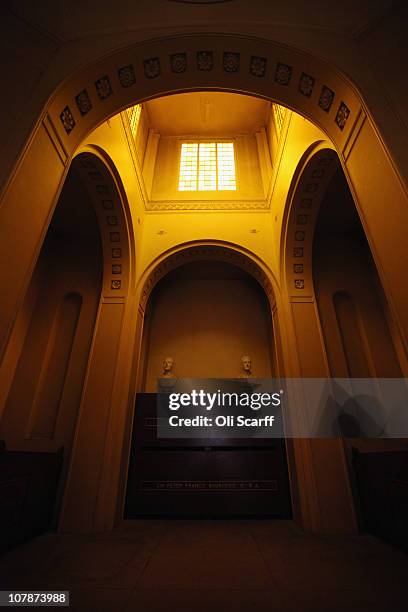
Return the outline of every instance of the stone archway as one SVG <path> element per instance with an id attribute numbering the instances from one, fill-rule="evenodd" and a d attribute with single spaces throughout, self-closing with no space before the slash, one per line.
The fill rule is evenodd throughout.
<path id="1" fill-rule="evenodd" d="M 307 317 L 309 330 L 315 325 L 310 322 L 318 318 L 313 277 L 313 243 L 316 224 L 320 208 L 328 186 L 337 171 L 345 171 L 336 151 L 323 142 L 312 146 L 304 155 L 299 163 L 291 183 L 285 211 L 281 241 L 281 257 L 282 279 L 288 300 L 287 305 L 290 309 L 295 326 L 304 325 L 306 308 L 311 311 Z M 364 213 L 351 186 L 351 193 L 376 265 L 388 300 L 391 296 L 387 290 L 387 278 L 383 273 L 382 262 L 377 243 L 371 233 L 372 227 Z M 302 376 L 313 376 L 317 375 L 313 365 L 310 365 L 310 359 L 300 359 L 297 364 L 300 369 L 298 373 Z M 317 368 L 323 376 L 329 370 L 322 365 Z M 299 328 L 297 332 L 299 350 L 297 356 L 301 355 Z M 404 337 L 400 326 L 399 330 L 401 343 L 404 344 Z M 317 322 L 316 337 L 320 336 Z M 298 315 L 301 309 L 304 315 Z M 395 322 L 398 327 L 398 317 Z"/>
<path id="2" fill-rule="evenodd" d="M 339 164 L 338 157 L 335 151 L 322 144 L 305 153 L 304 159 L 300 161 L 296 176 L 292 180 L 292 202 L 286 207 L 286 222 L 284 226 L 285 239 L 282 243 L 284 253 L 281 259 L 287 288 L 287 292 L 290 302 L 300 296 L 303 300 L 313 295 L 312 262 L 312 252 L 314 228 L 318 211 L 326 188 Z"/>
<path id="3" fill-rule="evenodd" d="M 72 148 L 78 145 L 90 131 L 106 118 L 134 103 L 174 93 L 198 90 L 219 90 L 250 94 L 271 99 L 298 112 L 320 127 L 335 144 L 339 151 L 343 151 L 355 128 L 361 127 L 367 113 L 361 100 L 353 87 L 342 75 L 319 60 L 290 48 L 260 39 L 227 35 L 188 35 L 152 41 L 126 49 L 88 67 L 67 82 L 57 93 L 47 111 L 44 119 L 59 141 L 68 157 Z"/>
<path id="4" fill-rule="evenodd" d="M 89 147 L 76 154 L 71 166 L 78 172 L 88 193 L 98 220 L 101 237 L 104 261 L 103 271 L 104 269 L 102 294 L 104 298 L 121 297 L 124 301 L 129 290 L 130 254 L 128 230 L 125 210 L 123 204 L 123 197 L 121 193 L 120 178 L 115 176 L 108 168 L 106 156 L 96 149 Z M 113 164 L 110 165 L 113 170 Z"/>
<path id="5" fill-rule="evenodd" d="M 313 251 L 316 223 L 322 203 L 331 180 L 342 167 L 337 153 L 325 143 L 318 143 L 307 151 L 299 163 L 289 191 L 281 241 L 281 258 L 282 282 L 287 300 L 284 305 L 290 343 L 295 349 L 289 366 L 295 378 L 328 378 L 334 374 L 329 365 L 324 335 L 321 323 L 315 290 L 313 272 Z M 318 510 L 324 506 L 330 509 L 329 513 L 332 517 L 338 512 L 339 523 L 348 521 L 349 529 L 357 528 L 344 447 L 342 439 L 305 439 L 295 442 L 295 456 L 309 456 L 313 469 L 308 473 L 298 469 L 298 476 L 305 479 L 299 488 L 301 500 L 300 504 L 306 506 L 305 490 L 315 491 L 315 501 L 310 504 L 311 513 L 306 517 L 313 529 L 316 520 L 322 526 L 325 522 L 325 515 Z M 338 488 L 331 496 L 325 495 L 323 483 L 329 471 Z M 378 261 L 377 244 L 370 240 L 370 228 L 362 217 L 361 221 L 372 249 L 373 259 Z M 359 203 L 355 200 L 356 208 L 361 215 Z M 330 248 L 336 249 L 335 241 Z"/>
<path id="6" fill-rule="evenodd" d="M 104 152 L 92 147 L 81 148 L 71 164 L 84 184 L 94 208 L 99 225 L 103 252 L 103 275 L 102 290 L 78 421 L 75 439 L 59 524 L 60 530 L 73 530 L 90 531 L 94 529 L 103 529 L 111 525 L 112 517 L 106 522 L 106 515 L 115 516 L 117 505 L 117 490 L 120 472 L 111 473 L 112 452 L 120 457 L 122 439 L 117 439 L 118 424 L 125 420 L 127 409 L 127 394 L 122 394 L 120 380 L 126 375 L 126 362 L 122 355 L 128 351 L 129 336 L 126 331 L 131 326 L 132 312 L 132 300 L 129 294 L 130 270 L 132 266 L 132 251 L 129 234 L 129 213 L 125 194 L 119 178 L 113 165 Z M 80 509 L 77 501 L 80 497 L 82 501 Z M 129 364 L 127 371 L 129 377 L 131 368 Z"/>
<path id="7" fill-rule="evenodd" d="M 317 216 L 327 187 L 340 164 L 337 153 L 325 143 L 319 143 L 306 151 L 298 166 L 290 186 L 281 239 L 281 260 L 282 282 L 286 298 L 284 306 L 289 343 L 292 348 L 289 367 L 293 378 L 326 378 L 330 376 L 314 291 L 312 265 L 313 239 Z M 316 532 L 354 532 L 358 529 L 343 443 L 341 439 L 300 438 L 294 440 L 293 453 L 297 469 L 299 500 L 303 525 Z M 336 489 L 331 489 L 331 482 L 336 482 Z"/>
<path id="8" fill-rule="evenodd" d="M 256 279 L 263 288 L 272 308 L 275 306 L 275 293 L 277 286 L 271 271 L 261 262 L 256 261 L 253 255 L 236 245 L 207 240 L 198 242 L 183 244 L 163 254 L 158 261 L 153 262 L 145 273 L 141 282 L 142 286 L 139 308 L 145 309 L 150 294 L 157 282 L 169 272 L 177 267 L 193 261 L 205 260 L 212 260 L 225 261 L 243 269 Z"/>
<path id="9" fill-rule="evenodd" d="M 141 277 L 138 288 L 139 301 L 138 312 L 138 322 L 136 338 L 136 347 L 140 347 L 143 330 L 143 322 L 149 297 L 156 284 L 171 271 L 184 264 L 205 259 L 230 263 L 249 273 L 262 287 L 269 302 L 273 321 L 272 325 L 276 335 L 276 363 L 282 368 L 280 339 L 276 299 L 279 289 L 276 279 L 271 271 L 264 263 L 251 253 L 238 245 L 219 241 L 204 240 L 180 244 L 164 253 L 150 264 Z"/>
<path id="10" fill-rule="evenodd" d="M 234 243 L 217 240 L 203 240 L 181 243 L 166 251 L 150 263 L 140 279 L 138 287 L 139 303 L 135 353 L 138 357 L 133 378 L 136 382 L 134 406 L 129 417 L 134 426 L 129 426 L 125 445 L 128 449 L 128 457 L 122 468 L 123 474 L 128 474 L 131 492 L 126 494 L 128 502 L 124 507 L 130 517 L 135 518 L 148 507 L 152 513 L 171 512 L 167 502 L 162 506 L 149 506 L 150 501 L 143 499 L 143 488 L 140 484 L 142 477 L 138 471 L 137 462 L 145 466 L 142 440 L 146 433 L 147 422 L 154 418 L 152 411 L 152 393 L 157 392 L 151 377 L 157 374 L 157 356 L 170 343 L 180 376 L 192 377 L 191 368 L 198 367 L 202 378 L 208 376 L 208 347 L 214 347 L 214 330 L 218 329 L 215 320 L 219 320 L 226 329 L 225 338 L 219 330 L 220 337 L 215 342 L 219 354 L 213 358 L 218 365 L 211 365 L 213 376 L 221 378 L 234 375 L 236 346 L 243 337 L 248 343 L 248 328 L 251 339 L 258 338 L 259 343 L 254 342 L 250 353 L 254 359 L 259 377 L 265 376 L 266 361 L 262 358 L 263 351 L 268 354 L 267 361 L 274 377 L 283 376 L 278 316 L 276 299 L 279 289 L 275 276 L 266 264 L 252 252 Z M 207 265 L 203 283 L 224 277 L 209 276 L 208 269 L 217 270 L 220 265 L 223 274 L 226 269 L 240 269 L 245 275 L 234 273 L 234 282 L 242 283 L 245 277 L 251 284 L 240 289 L 243 302 L 226 300 L 221 290 L 221 302 L 218 309 L 215 295 L 220 295 L 216 286 L 213 293 L 196 285 L 194 294 L 203 297 L 204 306 L 201 312 L 200 297 L 193 299 L 187 285 L 192 279 L 192 269 L 201 270 L 200 264 Z M 165 308 L 164 312 L 171 317 L 171 328 L 163 333 L 163 308 L 158 316 L 155 309 L 162 285 L 170 282 L 170 292 L 177 291 L 177 281 L 183 279 L 177 303 L 183 313 L 179 319 L 172 308 Z M 282 480 L 282 490 L 278 497 L 283 505 L 283 491 L 287 492 L 286 504 L 290 505 L 288 489 L 296 487 L 296 479 L 291 440 L 280 440 L 276 450 L 285 465 L 290 463 L 289 486 L 286 477 Z M 247 291 L 255 291 L 255 295 L 262 296 L 265 319 L 263 323 L 262 310 L 248 311 Z M 200 333 L 201 322 L 206 330 L 212 330 L 207 344 Z M 200 319 L 200 313 L 210 310 L 215 314 Z M 194 354 L 185 355 L 191 341 L 194 346 Z M 228 318 L 232 327 L 225 323 L 227 303 L 229 310 Z M 232 347 L 225 345 L 226 338 L 233 338 Z M 215 505 L 212 509 L 221 516 L 223 511 Z M 159 466 L 159 457 L 152 460 L 152 466 Z M 187 473 L 177 472 L 179 478 L 188 478 Z M 292 490 L 291 496 L 296 504 L 297 492 Z M 267 323 L 260 336 L 258 326 Z M 189 269 L 185 278 L 182 274 L 185 268 Z M 241 310 L 239 316 L 233 314 L 235 310 Z M 251 464 L 251 453 L 249 448 L 248 455 Z M 186 451 L 193 441 L 188 441 Z M 190 510 L 195 513 L 193 502 Z M 233 296 L 236 289 L 230 287 Z M 247 324 L 242 325 L 242 316 Z M 138 503 L 144 510 L 138 510 Z M 302 510 L 296 508 L 297 515 Z"/>
<path id="11" fill-rule="evenodd" d="M 84 375 L 79 392 L 75 432 L 65 481 L 59 521 L 59 529 L 89 531 L 94 528 L 103 529 L 111 525 L 112 517 L 106 522 L 106 515 L 114 516 L 116 511 L 119 469 L 113 474 L 110 469 L 111 454 L 121 456 L 122 436 L 117 440 L 118 424 L 126 418 L 128 396 L 121 391 L 121 378 L 125 377 L 127 386 L 131 370 L 130 362 L 123 357 L 130 350 L 128 333 L 133 316 L 132 299 L 129 295 L 130 270 L 133 264 L 128 225 L 129 214 L 126 198 L 120 179 L 107 155 L 102 151 L 92 147 L 86 147 L 80 150 L 71 163 L 70 171 L 81 185 L 95 214 L 95 221 L 99 228 L 102 260 L 100 294 L 95 299 L 95 316 L 89 342 L 89 354 L 84 364 Z M 12 351 L 14 342 L 10 342 L 10 352 L 5 354 L 9 370 L 13 368 L 12 360 L 18 360 L 18 351 Z M 71 219 L 71 226 L 81 234 L 82 213 L 76 209 L 76 216 Z M 48 443 L 49 449 L 53 449 L 59 438 L 53 439 L 50 433 Z M 19 449 L 24 448 L 24 441 L 13 440 Z M 21 421 L 26 417 L 22 409 Z"/>
<path id="12" fill-rule="evenodd" d="M 156 284 L 171 271 L 187 263 L 204 259 L 230 263 L 249 273 L 262 287 L 268 300 L 272 316 L 272 326 L 275 336 L 276 362 L 281 375 L 283 366 L 280 329 L 276 299 L 279 293 L 279 287 L 276 279 L 272 272 L 261 260 L 248 250 L 235 244 L 221 241 L 207 240 L 202 240 L 179 244 L 163 253 L 160 257 L 151 262 L 141 277 L 137 288 L 138 302 L 137 324 L 135 342 L 135 352 L 140 360 L 140 351 L 143 333 L 144 318 L 149 297 Z M 134 380 L 138 381 L 140 377 L 139 366 L 137 360 L 134 365 Z M 133 396 L 136 392 L 136 381 Z"/>

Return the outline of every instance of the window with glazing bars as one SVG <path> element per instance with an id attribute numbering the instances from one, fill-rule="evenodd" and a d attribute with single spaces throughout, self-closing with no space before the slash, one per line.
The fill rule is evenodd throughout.
<path id="1" fill-rule="evenodd" d="M 234 147 L 234 142 L 187 142 L 181 144 L 181 149 L 179 179 L 178 191 L 219 191 L 236 190 L 236 181 Z"/>

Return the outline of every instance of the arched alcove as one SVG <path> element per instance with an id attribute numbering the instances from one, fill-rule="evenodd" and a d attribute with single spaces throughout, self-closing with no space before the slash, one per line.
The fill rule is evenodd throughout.
<path id="1" fill-rule="evenodd" d="M 143 276 L 139 310 L 144 312 L 143 328 L 139 361 L 138 390 L 136 394 L 124 516 L 129 519 L 144 516 L 185 516 L 196 517 L 263 516 L 287 518 L 292 516 L 285 439 L 253 439 L 221 437 L 207 441 L 195 438 L 166 440 L 155 437 L 157 379 L 162 373 L 162 361 L 169 356 L 173 358 L 174 377 L 189 379 L 235 379 L 243 376 L 241 357 L 249 354 L 252 369 L 251 376 L 262 379 L 276 377 L 278 373 L 277 355 L 279 350 L 273 330 L 274 293 L 269 275 L 250 253 L 243 253 L 236 246 L 209 242 L 202 244 L 182 245 L 175 251 L 168 253 Z"/>
<path id="2" fill-rule="evenodd" d="M 327 377 L 348 379 L 348 388 L 351 397 L 356 396 L 356 406 L 363 396 L 357 379 L 372 379 L 366 386 L 367 397 L 372 396 L 365 417 L 372 426 L 368 433 L 359 428 L 352 430 L 345 429 L 343 443 L 355 505 L 360 525 L 364 528 L 372 523 L 373 518 L 386 514 L 380 495 L 375 508 L 365 502 L 366 491 L 371 490 L 378 477 L 371 471 L 371 457 L 376 457 L 377 466 L 389 464 L 388 470 L 398 469 L 393 464 L 399 452 L 407 449 L 407 440 L 383 437 L 379 434 L 381 427 L 376 424 L 377 416 L 391 400 L 387 385 L 391 379 L 395 379 L 394 393 L 406 394 L 403 371 L 406 367 L 406 356 L 403 345 L 388 304 L 366 235 L 342 169 L 337 165 L 324 193 L 317 215 L 312 247 L 312 271 L 313 287 L 317 310 L 316 314 L 321 330 L 324 350 L 327 357 Z M 379 491 L 385 485 L 380 476 L 376 485 Z M 380 525 L 384 521 L 377 518 Z"/>
<path id="3" fill-rule="evenodd" d="M 145 350 L 142 381 L 143 391 L 156 392 L 156 380 L 161 372 L 162 362 L 166 355 L 172 355 L 176 364 L 178 375 L 185 378 L 232 378 L 240 376 L 240 357 L 246 354 L 251 356 L 254 376 L 261 378 L 272 378 L 274 369 L 274 353 L 271 310 L 264 291 L 248 272 L 230 263 L 222 261 L 204 259 L 189 262 L 170 271 L 158 282 L 150 295 L 146 315 L 149 325 L 144 328 L 145 340 L 143 344 Z"/>
<path id="4" fill-rule="evenodd" d="M 77 487 L 81 488 L 87 476 L 95 483 L 95 471 L 103 469 L 103 457 L 98 453 L 101 435 L 105 445 L 110 443 L 105 438 L 106 423 L 111 421 L 111 399 L 117 377 L 116 361 L 123 346 L 122 326 L 126 318 L 127 295 L 129 287 L 130 249 L 123 190 L 112 166 L 104 153 L 96 149 L 87 148 L 80 151 L 71 164 L 52 217 L 21 309 L 8 348 L 8 366 L 14 369 L 0 427 L 8 449 L 19 451 L 51 452 L 62 446 L 65 452 L 60 489 L 60 529 L 68 529 L 77 519 Z M 93 514 L 92 490 L 91 500 L 83 506 L 86 513 Z M 115 401 L 115 418 L 120 418 L 121 402 Z M 88 452 L 97 462 L 97 467 L 87 462 Z M 104 380 L 100 379 L 101 367 L 105 372 Z M 121 401 L 127 407 L 127 397 Z M 116 507 L 116 496 L 112 503 Z"/>
<path id="5" fill-rule="evenodd" d="M 289 299 L 288 306 L 292 323 L 292 340 L 297 347 L 296 360 L 292 366 L 299 377 L 314 378 L 347 377 L 401 377 L 406 365 L 406 357 L 401 336 L 384 291 L 364 227 L 336 152 L 322 143 L 309 150 L 300 162 L 289 194 L 284 238 L 282 242 L 284 276 Z M 349 516 L 355 522 L 351 489 L 353 477 L 346 465 L 351 453 L 342 440 L 304 439 L 304 451 L 314 453 L 316 469 L 314 475 L 318 499 L 323 489 L 321 484 L 326 478 L 330 469 L 339 486 L 332 499 L 342 511 L 343 517 Z M 325 473 L 318 467 L 325 464 Z"/>
<path id="6" fill-rule="evenodd" d="M 66 179 L 42 246 L 24 301 L 17 318 L 9 348 L 9 367 L 14 366 L 0 427 L 1 436 L 5 441 L 7 449 L 13 451 L 16 458 L 29 452 L 51 457 L 62 446 L 63 460 L 59 480 L 58 506 L 59 510 L 73 453 L 73 446 L 97 317 L 101 296 L 104 272 L 101 236 L 97 216 L 93 204 L 78 170 L 78 163 L 74 161 Z M 31 468 L 27 465 L 28 475 Z"/>
<path id="7" fill-rule="evenodd" d="M 273 346 L 274 354 L 273 361 L 276 366 L 276 375 L 282 375 L 282 351 L 276 305 L 276 296 L 278 289 L 276 279 L 270 269 L 260 260 L 251 253 L 235 244 L 226 243 L 219 241 L 203 240 L 181 244 L 164 253 L 150 264 L 141 277 L 138 290 L 140 297 L 138 309 L 138 321 L 135 346 L 139 348 L 143 337 L 144 321 L 147 306 L 151 293 L 159 281 L 172 271 L 182 266 L 195 262 L 221 262 L 239 268 L 254 279 L 262 288 L 268 301 L 273 323 L 272 322 L 273 333 L 277 332 L 276 341 Z M 143 390 L 143 367 L 140 363 L 135 365 L 135 376 L 137 380 L 137 390 Z"/>
<path id="8" fill-rule="evenodd" d="M 336 305 L 342 310 L 342 295 L 354 295 L 348 289 L 367 285 L 367 295 L 373 304 L 377 302 L 381 320 L 378 327 L 385 330 L 388 339 L 382 349 L 378 348 L 378 354 L 383 353 L 386 376 L 400 376 L 405 367 L 404 340 L 400 333 L 388 299 L 385 294 L 376 261 L 375 243 L 370 249 L 369 241 L 370 237 L 361 219 L 342 167 L 335 151 L 321 143 L 311 148 L 300 162 L 289 192 L 282 242 L 282 267 L 295 328 L 308 316 L 319 319 L 318 304 L 328 299 L 321 287 L 323 269 L 326 282 L 331 284 L 330 298 L 333 320 Z M 318 365 L 320 361 L 307 360 L 307 372 L 301 370 L 303 375 L 317 376 L 322 372 L 333 375 L 352 376 L 344 367 L 333 367 L 333 356 L 324 351 L 324 365 Z M 371 375 L 381 376 L 382 367 L 374 369 L 370 366 Z M 368 313 L 369 307 L 367 296 L 364 310 Z M 343 271 L 349 260 L 348 273 Z M 325 339 L 315 337 L 318 343 Z M 389 350 L 385 350 L 385 345 L 389 346 Z"/>

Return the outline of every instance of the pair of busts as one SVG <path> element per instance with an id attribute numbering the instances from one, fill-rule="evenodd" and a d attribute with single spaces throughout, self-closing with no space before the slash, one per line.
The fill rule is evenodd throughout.
<path id="1" fill-rule="evenodd" d="M 252 377 L 252 370 L 251 357 L 248 355 L 243 355 L 241 358 L 241 377 L 246 378 Z M 174 368 L 174 359 L 171 357 L 166 357 L 163 361 L 163 371 L 160 378 L 174 378 L 173 366 Z"/>

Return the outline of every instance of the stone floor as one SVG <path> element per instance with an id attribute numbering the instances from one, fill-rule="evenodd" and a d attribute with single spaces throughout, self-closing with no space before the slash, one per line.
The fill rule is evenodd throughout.
<path id="1" fill-rule="evenodd" d="M 112 533 L 89 536 L 46 534 L 10 552 L 0 559 L 1 589 L 56 589 L 71 590 L 71 609 L 88 611 L 185 612 L 265 612 L 322 612 L 367 611 L 408 612 L 408 556 L 370 536 L 318 538 L 303 533 L 290 521 L 151 521 L 128 521 Z"/>

